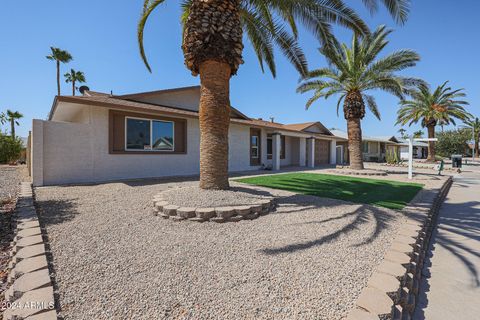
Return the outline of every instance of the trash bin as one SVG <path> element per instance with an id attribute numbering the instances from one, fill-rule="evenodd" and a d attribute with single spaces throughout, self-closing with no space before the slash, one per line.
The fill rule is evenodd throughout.
<path id="1" fill-rule="evenodd" d="M 453 155 L 451 156 L 452 164 L 452 168 L 461 168 L 462 166 L 462 155 Z"/>

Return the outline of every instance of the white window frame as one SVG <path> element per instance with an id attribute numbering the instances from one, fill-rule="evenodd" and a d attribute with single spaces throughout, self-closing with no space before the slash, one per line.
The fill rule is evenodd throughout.
<path id="1" fill-rule="evenodd" d="M 174 152 L 175 150 L 175 122 L 173 121 L 154 119 L 145 118 L 137 117 L 126 116 L 125 119 L 125 128 L 124 143 L 124 147 L 125 151 L 134 152 Z M 150 149 L 131 149 L 127 148 L 127 139 L 128 127 L 127 125 L 128 119 L 147 121 L 151 122 L 150 123 Z M 152 143 L 153 141 L 153 121 L 168 123 L 172 124 L 172 131 L 173 142 L 172 149 L 170 150 L 159 150 L 153 149 Z"/>

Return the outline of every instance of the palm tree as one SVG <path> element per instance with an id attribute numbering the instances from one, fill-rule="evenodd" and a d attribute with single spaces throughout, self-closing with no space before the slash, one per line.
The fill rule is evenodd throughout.
<path id="1" fill-rule="evenodd" d="M 417 138 L 418 139 L 423 138 L 424 133 L 423 132 L 422 130 L 417 130 L 419 131 L 415 131 L 413 134 L 413 138 Z"/>
<path id="2" fill-rule="evenodd" d="M 369 33 L 368 27 L 356 14 L 339 0 L 184 0 L 182 4 L 183 42 L 182 47 L 186 66 L 195 76 L 200 74 L 201 90 L 199 111 L 200 133 L 200 187 L 204 189 L 225 189 L 229 188 L 228 177 L 228 136 L 230 107 L 229 94 L 229 81 L 243 62 L 242 56 L 243 48 L 242 38 L 244 32 L 252 44 L 263 72 L 265 63 L 275 78 L 276 72 L 274 57 L 275 44 L 303 76 L 307 73 L 307 65 L 305 57 L 296 40 L 298 32 L 297 23 L 300 22 L 322 42 L 328 42 L 331 37 L 331 23 L 337 23 L 347 27 L 362 35 Z M 144 0 L 143 12 L 138 24 L 138 39 L 141 56 L 148 70 L 151 71 L 144 51 L 143 38 L 145 25 L 150 15 L 165 0 Z M 382 0 L 398 22 L 402 23 L 407 18 L 409 0 Z M 377 6 L 377 0 L 370 0 L 365 2 L 373 12 Z M 288 32 L 286 26 L 289 26 L 292 32 Z"/>
<path id="3" fill-rule="evenodd" d="M 64 75 L 66 83 L 72 83 L 72 95 L 75 96 L 76 86 L 76 82 L 83 83 L 86 81 L 84 73 L 80 71 L 76 71 L 73 69 L 71 69 L 71 71 L 65 74 Z"/>
<path id="4" fill-rule="evenodd" d="M 56 61 L 57 83 L 57 94 L 59 95 L 61 94 L 60 87 L 60 63 L 67 63 L 74 59 L 72 58 L 71 54 L 68 51 L 62 50 L 58 48 L 52 47 L 50 47 L 51 51 L 50 55 L 46 56 L 47 59 L 54 61 Z"/>
<path id="5" fill-rule="evenodd" d="M 406 125 L 407 123 L 411 125 L 420 121 L 422 126 L 427 128 L 428 138 L 435 138 L 435 128 L 437 124 L 447 125 L 451 123 L 455 125 L 455 118 L 464 121 L 471 116 L 464 108 L 469 103 L 458 99 L 466 96 L 462 89 L 452 90 L 452 88 L 447 86 L 448 81 L 436 88 L 434 92 L 431 91 L 428 85 L 421 85 L 410 93 L 411 99 L 401 101 L 398 115 L 397 124 Z M 428 154 L 427 161 L 435 162 L 435 146 L 434 141 L 429 141 Z"/>
<path id="6" fill-rule="evenodd" d="M 17 120 L 23 117 L 23 116 L 20 112 L 16 111 L 7 110 L 7 121 L 11 122 L 10 123 L 11 129 L 11 135 L 14 140 L 16 136 L 15 133 L 15 125 L 19 126 L 19 122 Z"/>
<path id="7" fill-rule="evenodd" d="M 480 136 L 480 120 L 477 116 L 476 118 L 471 118 L 464 121 L 465 125 L 466 123 L 467 128 L 469 128 L 472 130 L 472 134 L 474 138 L 475 157 L 479 158 L 480 153 L 479 148 L 480 150 L 480 142 L 479 144 Z"/>
<path id="8" fill-rule="evenodd" d="M 380 121 L 380 115 L 375 98 L 366 92 L 378 89 L 395 95 L 401 99 L 412 86 L 421 82 L 421 80 L 399 76 L 396 72 L 415 65 L 420 59 L 418 54 L 410 50 L 400 50 L 382 58 L 377 58 L 383 48 L 388 44 L 387 37 L 391 31 L 380 25 L 373 33 L 361 39 L 357 36 L 353 36 L 350 49 L 346 44 L 341 44 L 336 41 L 331 41 L 331 45 L 325 45 L 319 50 L 327 59 L 330 66 L 311 71 L 296 90 L 300 93 L 313 91 L 313 95 L 305 104 L 307 109 L 320 98 L 328 98 L 333 95 L 338 95 L 337 114 L 343 100 L 344 117 L 347 121 L 350 162 L 350 168 L 357 170 L 363 169 L 362 151 L 361 146 L 362 141 L 361 120 L 365 115 L 365 104 Z"/>
<path id="9" fill-rule="evenodd" d="M 399 132 L 402 139 L 406 139 L 408 136 L 406 133 L 407 130 L 403 128 L 399 129 L 398 132 Z"/>

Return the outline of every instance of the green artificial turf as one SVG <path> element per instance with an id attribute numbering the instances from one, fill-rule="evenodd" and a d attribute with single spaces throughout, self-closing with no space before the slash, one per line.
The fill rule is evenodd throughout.
<path id="1" fill-rule="evenodd" d="M 354 202 L 370 204 L 383 207 L 400 210 L 405 207 L 422 188 L 422 184 L 391 181 L 356 177 L 309 173 L 290 173 L 284 174 L 269 175 L 238 179 L 236 181 L 249 184 L 285 190 L 297 193 L 344 200 Z"/>

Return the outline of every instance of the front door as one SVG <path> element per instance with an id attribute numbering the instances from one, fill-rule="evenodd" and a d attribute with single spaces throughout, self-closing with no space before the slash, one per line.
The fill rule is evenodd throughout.
<path id="1" fill-rule="evenodd" d="M 343 146 L 339 145 L 340 146 L 336 146 L 336 163 L 342 165 L 343 165 L 344 162 L 343 157 Z"/>
<path id="2" fill-rule="evenodd" d="M 259 166 L 261 163 L 261 130 L 259 129 L 255 129 L 251 128 L 250 131 L 250 165 L 253 166 Z"/>

